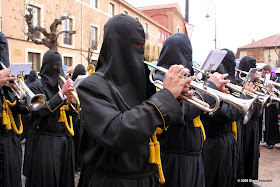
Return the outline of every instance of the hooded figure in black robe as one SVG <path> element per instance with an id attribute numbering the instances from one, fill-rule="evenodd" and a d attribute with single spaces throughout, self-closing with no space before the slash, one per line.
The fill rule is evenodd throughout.
<path id="1" fill-rule="evenodd" d="M 220 105 L 220 109 L 211 117 L 204 115 L 201 118 L 205 128 L 206 138 L 203 147 L 203 159 L 205 175 L 205 187 L 230 187 L 234 186 L 234 184 L 236 177 L 237 158 L 236 145 L 236 138 L 232 130 L 235 125 L 233 122 L 239 119 L 242 119 L 242 115 L 237 109 L 230 105 L 222 101 Z M 234 61 L 235 57 L 232 51 L 227 50 L 228 53 L 222 62 L 223 68 L 222 73 L 229 73 L 228 79 L 232 81 L 230 82 L 235 82 L 234 72 L 235 70 L 235 63 Z"/>
<path id="2" fill-rule="evenodd" d="M 238 126 L 240 127 L 238 133 L 238 158 L 237 179 L 249 179 L 258 180 L 258 175 L 259 155 L 260 157 L 259 148 L 259 110 L 256 110 L 250 120 L 245 124 L 243 124 L 242 120 L 238 120 Z M 239 69 L 243 71 L 249 72 L 250 68 L 256 68 L 256 60 L 251 57 L 246 56 L 241 59 L 239 66 Z M 236 79 L 240 86 L 243 86 L 242 81 L 239 77 L 238 73 Z M 253 185 L 250 183 L 245 184 L 244 182 L 242 183 L 237 183 L 238 186 Z M 257 109 L 260 107 L 256 105 Z"/>
<path id="3" fill-rule="evenodd" d="M 78 76 L 81 75 L 85 75 L 86 74 L 86 70 L 84 66 L 82 64 L 78 64 L 75 68 L 72 75 L 71 79 L 74 81 L 75 81 Z"/>
<path id="4" fill-rule="evenodd" d="M 171 187 L 176 186 L 176 187 L 193 186 L 202 187 L 205 185 L 204 178 L 204 173 L 202 157 L 203 133 L 202 131 L 203 127 L 197 126 L 193 120 L 198 116 L 204 112 L 188 102 L 182 102 L 180 104 L 183 114 L 183 118 L 176 122 L 176 125 L 169 127 L 168 130 L 164 132 L 159 136 L 161 145 L 163 171 L 167 182 L 161 186 Z M 157 65 L 169 69 L 170 66 L 176 64 L 182 64 L 184 67 L 189 69 L 191 74 L 193 74 L 192 61 L 192 47 L 189 39 L 186 34 L 177 34 L 178 33 L 169 37 L 164 43 Z M 197 93 L 198 97 L 206 102 L 211 106 L 215 103 L 215 100 L 209 95 Z M 163 81 L 164 76 L 161 72 L 157 71 L 154 79 Z M 209 82 L 209 86 L 216 89 L 218 89 L 213 82 Z"/>
<path id="5" fill-rule="evenodd" d="M 74 148 L 72 139 L 68 132 L 64 123 L 59 122 L 60 114 L 60 107 L 65 104 L 62 98 L 59 94 L 58 83 L 58 79 L 59 75 L 63 75 L 62 66 L 62 62 L 60 54 L 57 51 L 49 50 L 44 55 L 40 73 L 41 79 L 31 83 L 30 88 L 35 94 L 45 94 L 47 102 L 40 110 L 32 113 L 32 126 L 28 137 L 29 139 L 28 148 L 26 148 L 26 153 L 25 165 L 27 168 L 27 182 L 26 186 L 38 186 L 42 187 L 57 186 L 63 186 L 74 187 Z M 66 112 L 66 118 L 69 119 L 70 110 Z"/>
<path id="6" fill-rule="evenodd" d="M 27 137 L 29 127 L 31 118 L 31 113 L 30 113 L 27 115 L 22 116 L 23 126 L 24 124 L 23 132 L 20 136 L 20 141 L 21 141 Z M 37 80 L 38 79 L 37 72 L 35 70 L 31 70 L 28 76 L 27 74 L 26 77 L 24 80 L 25 84 L 29 87 L 30 83 L 31 83 Z"/>
<path id="7" fill-rule="evenodd" d="M 276 104 L 277 100 L 276 102 L 272 100 L 272 102 L 268 107 L 264 108 L 262 117 L 260 120 L 261 126 L 260 131 L 262 132 L 260 137 L 263 137 L 264 141 L 265 142 L 266 142 L 268 150 L 269 149 L 273 149 L 275 144 L 280 143 L 280 137 L 278 121 L 278 114 Z M 264 70 L 271 74 L 271 67 L 268 65 L 267 65 L 263 67 L 262 71 L 265 71 Z M 270 79 L 271 81 L 275 81 L 276 79 L 277 78 L 271 75 Z M 260 89 L 264 92 L 267 92 L 264 88 Z M 264 72 L 262 74 L 262 76 L 264 76 Z"/>
<path id="8" fill-rule="evenodd" d="M 37 80 L 38 79 L 37 72 L 35 70 L 31 70 L 29 74 L 25 80 L 25 83 L 28 87 L 30 84 L 31 83 Z"/>
<path id="9" fill-rule="evenodd" d="M 16 106 L 11 106 L 9 107 L 11 111 L 17 128 L 19 129 L 19 121 L 18 114 L 21 113 L 25 114 L 29 111 L 26 110 L 26 105 L 25 101 L 21 101 L 17 100 L 13 91 L 7 86 L 0 87 L 0 113 L 1 111 L 0 119 L 0 186 L 9 187 L 17 187 L 21 186 L 21 173 L 22 153 L 20 141 L 18 136 L 13 129 L 8 130 L 4 124 L 3 126 L 3 106 L 4 98 L 12 103 L 16 102 Z M 10 67 L 8 43 L 5 35 L 0 32 L 0 61 L 8 68 Z M 0 64 L 0 70 L 4 69 Z"/>
<path id="10" fill-rule="evenodd" d="M 77 113 L 72 116 L 73 121 L 73 125 L 75 134 L 73 137 L 74 144 L 75 150 L 75 169 L 76 171 L 80 170 L 80 164 L 79 149 L 81 141 L 82 127 L 81 129 L 80 119 Z M 74 82 L 79 75 L 84 75 L 86 74 L 86 70 L 84 66 L 85 65 L 79 64 L 74 68 L 74 70 L 71 78 Z"/>
<path id="11" fill-rule="evenodd" d="M 158 126 L 165 124 L 170 126 L 181 118 L 182 114 L 179 104 L 175 98 L 168 89 L 164 89 L 152 95 L 155 91 L 155 87 L 148 82 L 148 75 L 149 71 L 146 65 L 144 65 L 144 54 L 145 34 L 142 25 L 136 19 L 124 14 L 120 14 L 109 19 L 104 28 L 104 38 L 97 65 L 96 72 L 83 81 L 78 88 L 78 93 L 81 101 L 82 111 L 82 123 L 85 129 L 83 135 L 82 140 L 86 144 L 81 144 L 84 163 L 92 167 L 92 173 L 89 186 L 96 187 L 104 186 L 119 187 L 143 187 L 159 186 L 159 179 L 156 165 L 149 162 L 149 141 Z"/>

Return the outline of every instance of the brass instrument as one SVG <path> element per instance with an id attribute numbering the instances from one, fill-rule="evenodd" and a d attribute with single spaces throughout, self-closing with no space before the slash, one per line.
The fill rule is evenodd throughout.
<path id="1" fill-rule="evenodd" d="M 68 95 L 72 95 L 75 101 L 75 107 L 69 100 L 68 102 L 72 109 L 77 113 L 79 113 L 81 111 L 81 107 L 78 95 L 76 91 L 71 91 L 66 94 Z M 59 80 L 57 81 L 61 81 L 60 80 L 64 83 L 63 84 L 67 81 L 66 80 L 63 76 L 59 76 Z M 59 90 L 61 90 L 61 88 L 59 84 L 58 85 Z"/>
<path id="2" fill-rule="evenodd" d="M 87 68 L 87 71 L 89 75 L 92 75 L 95 71 L 95 66 L 93 64 L 89 64 Z"/>
<path id="3" fill-rule="evenodd" d="M 191 84 L 191 86 L 213 97 L 216 101 L 216 103 L 213 108 L 210 108 L 210 105 L 207 103 L 193 96 L 191 97 L 186 96 L 183 92 L 179 97 L 185 101 L 186 101 L 200 109 L 208 113 L 211 115 L 218 110 L 220 103 L 220 101 L 218 97 L 207 90 L 204 89 L 202 84 L 192 81 Z M 163 89 L 163 82 L 159 80 L 153 80 L 153 76 L 155 72 L 155 69 L 153 69 L 150 73 L 149 78 L 152 84 L 153 83 L 157 88 L 162 89 Z"/>
<path id="4" fill-rule="evenodd" d="M 244 116 L 244 118 L 243 123 L 246 124 L 250 119 L 253 113 L 254 109 L 254 103 L 258 97 L 257 94 L 254 98 L 250 99 L 241 99 L 233 96 L 208 87 L 204 87 L 204 82 L 199 83 L 195 81 L 192 81 L 190 85 L 195 88 L 200 90 L 205 93 L 210 95 L 216 98 L 216 97 L 220 98 L 218 100 L 221 100 L 231 105 L 241 111 Z M 144 61 L 144 63 L 156 69 L 165 73 L 168 71 L 167 69 L 154 65 Z M 189 98 L 183 95 L 179 96 L 188 102 L 193 97 Z M 153 82 L 151 80 L 151 73 L 150 75 L 150 81 L 156 85 L 154 86 L 158 86 Z M 217 99 L 215 104 L 219 106 L 220 102 L 218 102 L 217 103 Z M 198 108 L 200 107 L 195 104 L 194 105 L 198 107 Z M 214 109 L 218 108 L 216 105 Z M 205 107 L 207 103 L 206 102 Z"/>
<path id="5" fill-rule="evenodd" d="M 35 95 L 28 87 L 20 77 L 23 75 L 18 75 L 17 78 L 17 80 L 13 82 L 16 86 L 15 87 L 11 86 L 11 83 L 9 82 L 6 83 L 6 86 L 10 87 L 10 88 L 15 94 L 18 99 L 21 100 L 27 96 L 27 101 L 28 109 L 32 111 L 37 111 L 39 110 L 45 105 L 46 101 L 46 96 L 42 94 L 37 94 Z M 3 69 L 6 69 L 5 65 L 1 62 Z"/>
<path id="6" fill-rule="evenodd" d="M 275 94 L 270 91 L 267 87 L 262 84 L 256 82 L 254 83 L 257 87 L 258 86 L 264 89 L 271 95 L 271 99 L 279 102 L 280 98 Z M 276 88 L 275 87 L 275 86 L 280 87 L 280 84 L 275 82 L 271 80 L 267 83 L 270 84 L 272 86 L 272 90 L 278 94 L 279 95 L 280 95 L 280 91 Z M 244 82 L 245 78 L 240 75 L 243 74 L 248 75 L 248 72 L 237 69 L 235 70 L 241 73 L 239 73 L 239 78 L 243 80 Z M 261 80 L 263 82 L 264 82 L 264 78 L 261 77 L 257 79 Z M 258 92 L 259 96 L 260 95 L 264 93 Z"/>

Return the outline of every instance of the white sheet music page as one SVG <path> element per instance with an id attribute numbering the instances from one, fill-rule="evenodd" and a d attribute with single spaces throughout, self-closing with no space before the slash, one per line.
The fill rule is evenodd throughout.
<path id="1" fill-rule="evenodd" d="M 78 75 L 78 76 L 74 82 L 73 85 L 74 88 L 77 88 L 80 83 L 86 78 L 89 76 L 87 75 Z"/>
<path id="2" fill-rule="evenodd" d="M 24 75 L 22 76 L 27 75 L 30 73 L 32 67 L 32 63 L 12 63 L 10 69 L 9 75 L 11 76 Z"/>
<path id="3" fill-rule="evenodd" d="M 206 59 L 202 65 L 201 64 L 200 70 L 216 70 L 217 68 L 220 64 L 226 55 L 227 53 L 227 51 L 223 50 L 211 50 L 208 55 Z"/>

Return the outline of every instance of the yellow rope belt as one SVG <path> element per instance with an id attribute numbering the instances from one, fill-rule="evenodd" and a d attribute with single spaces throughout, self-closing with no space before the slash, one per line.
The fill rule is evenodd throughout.
<path id="1" fill-rule="evenodd" d="M 166 183 L 165 182 L 164 174 L 163 173 L 161 160 L 160 151 L 160 144 L 158 140 L 157 139 L 157 134 L 161 134 L 163 131 L 164 130 L 158 127 L 157 128 L 152 137 L 150 140 L 149 144 L 150 150 L 150 158 L 149 162 L 157 164 L 159 173 L 159 182 L 162 184 Z"/>
<path id="2" fill-rule="evenodd" d="M 7 130 L 11 130 L 13 127 L 14 132 L 17 134 L 22 134 L 23 130 L 23 126 L 20 113 L 19 115 L 18 113 L 19 126 L 19 130 L 17 127 L 15 123 L 13 115 L 10 109 L 10 107 L 14 107 L 15 106 L 17 102 L 16 100 L 12 103 L 8 100 L 5 99 L 5 97 L 3 97 L 3 102 L 4 100 L 2 107 L 3 107 L 2 118 L 3 122 L 2 120 L 3 125 L 5 125 Z"/>
<path id="3" fill-rule="evenodd" d="M 70 124 L 70 128 L 68 122 L 66 115 L 66 112 L 64 111 L 69 111 L 69 105 L 64 105 L 60 107 L 60 115 L 59 122 L 64 122 L 67 129 L 71 136 L 74 136 L 74 131 L 73 127 L 72 116 L 69 115 Z"/>

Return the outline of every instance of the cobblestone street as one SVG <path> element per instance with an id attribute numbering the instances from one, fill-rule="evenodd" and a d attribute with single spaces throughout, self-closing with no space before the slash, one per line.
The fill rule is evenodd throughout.
<path id="1" fill-rule="evenodd" d="M 271 149 L 267 149 L 266 146 L 260 146 L 260 158 L 259 165 L 260 163 L 259 170 L 259 181 L 255 181 L 254 183 L 255 183 L 262 186 L 263 187 L 279 187 L 280 185 L 280 150 L 275 149 L 277 148 Z M 80 174 L 80 172 L 76 172 L 75 175 L 75 185 L 77 186 L 79 180 Z M 22 176 L 22 183 L 23 187 L 25 186 L 25 178 L 26 177 Z M 24 153 L 24 144 L 22 144 L 23 155 Z M 280 144 L 275 145 L 279 147 L 280 147 Z"/>

